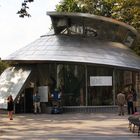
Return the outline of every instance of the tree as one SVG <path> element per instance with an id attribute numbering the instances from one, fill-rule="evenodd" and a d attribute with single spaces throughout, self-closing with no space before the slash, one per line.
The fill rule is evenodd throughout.
<path id="1" fill-rule="evenodd" d="M 129 24 L 134 27 L 139 31 L 140 31 L 140 1 L 138 0 L 118 0 L 118 2 L 116 2 L 116 6 L 113 7 L 113 12 L 111 17 L 115 18 L 116 19 L 124 22 L 128 24 Z"/>
<path id="2" fill-rule="evenodd" d="M 0 59 L 0 74 L 9 66 L 6 62 L 2 62 Z"/>
<path id="3" fill-rule="evenodd" d="M 33 0 L 24 0 L 24 1 L 21 6 L 22 6 L 21 9 L 16 13 L 20 15 L 18 16 L 24 18 L 25 16 L 30 17 L 31 16 L 27 11 L 28 8 L 29 10 L 28 3 L 35 1 Z"/>
<path id="4" fill-rule="evenodd" d="M 59 12 L 76 12 L 89 13 L 102 16 L 111 17 L 129 24 L 136 28 L 138 30 L 140 30 L 140 0 L 63 0 L 56 6 L 56 10 Z"/>
<path id="5" fill-rule="evenodd" d="M 134 27 L 140 32 L 140 0 L 62 0 L 56 7 L 56 11 L 61 12 L 74 12 L 89 13 L 102 16 L 110 17 L 126 23 Z M 23 18 L 26 16 L 30 17 L 31 16 L 27 11 L 28 8 L 29 10 L 28 3 L 33 2 L 35 1 L 33 0 L 24 0 L 23 4 L 22 2 L 22 8 L 16 13 L 20 15 L 18 16 Z M 140 41 L 138 41 L 138 42 L 134 48 L 135 52 L 140 55 Z"/>
<path id="6" fill-rule="evenodd" d="M 56 6 L 57 10 L 57 11 L 62 12 L 74 12 L 72 11 L 77 12 L 81 12 L 81 10 L 79 6 L 78 5 L 76 0 L 63 0 L 65 1 L 61 1 L 60 3 L 61 4 Z"/>
<path id="7" fill-rule="evenodd" d="M 89 13 L 102 16 L 111 17 L 129 24 L 136 28 L 139 32 L 140 30 L 140 0 L 62 0 L 56 7 L 56 11 L 61 12 L 76 12 Z M 26 16 L 30 17 L 30 15 L 27 11 L 28 8 L 29 10 L 28 3 L 34 2 L 34 0 L 25 0 L 23 1 L 21 9 L 16 13 L 19 14 L 19 17 L 23 17 Z"/>
<path id="8" fill-rule="evenodd" d="M 113 7 L 113 12 L 112 17 L 116 19 L 126 23 L 136 28 L 139 33 L 140 33 L 140 1 L 138 0 L 118 0 L 118 3 L 116 7 Z M 138 39 L 138 43 L 134 46 L 133 50 L 139 55 L 140 55 L 140 39 Z"/>
<path id="9" fill-rule="evenodd" d="M 126 23 L 134 27 L 140 32 L 140 0 L 62 0 L 56 7 L 56 11 L 61 12 L 76 12 L 89 13 L 102 16 L 110 17 L 115 19 Z M 133 48 L 135 51 L 135 52 L 140 55 L 140 42 L 139 40 L 135 47 Z"/>

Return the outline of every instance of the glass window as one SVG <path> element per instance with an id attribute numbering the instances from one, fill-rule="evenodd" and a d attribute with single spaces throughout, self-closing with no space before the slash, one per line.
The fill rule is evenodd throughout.
<path id="1" fill-rule="evenodd" d="M 6 109 L 7 107 L 7 98 L 10 94 L 14 97 L 12 98 L 15 99 L 19 93 L 21 89 L 31 72 L 32 71 L 28 68 L 18 67 L 10 67 L 8 68 L 4 71 L 0 77 L 0 108 L 2 108 Z"/>
<path id="2" fill-rule="evenodd" d="M 100 67 L 96 67 L 88 66 L 87 71 L 88 71 L 87 75 L 88 79 L 88 106 L 97 106 L 108 105 L 112 105 L 113 103 L 113 91 L 112 93 L 113 86 L 112 84 L 106 85 L 101 84 L 101 87 L 99 84 L 98 86 L 96 85 L 94 86 L 93 84 L 91 87 L 90 82 L 90 77 L 93 76 L 104 77 L 102 76 L 110 77 L 108 78 L 112 77 L 113 69 L 109 68 Z M 100 82 L 102 82 L 101 80 Z"/>
<path id="3" fill-rule="evenodd" d="M 84 67 L 79 65 L 61 65 L 61 64 L 56 67 L 59 67 L 59 70 L 56 71 L 58 72 L 57 74 L 59 81 L 59 87 L 61 88 L 62 94 L 63 103 L 61 103 L 65 106 L 80 106 L 85 105 L 85 76 Z"/>

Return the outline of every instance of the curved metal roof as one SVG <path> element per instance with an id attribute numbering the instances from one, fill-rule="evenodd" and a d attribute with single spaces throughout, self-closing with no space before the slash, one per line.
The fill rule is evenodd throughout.
<path id="1" fill-rule="evenodd" d="M 136 69 L 140 69 L 140 57 L 133 53 L 131 49 L 120 43 L 112 42 L 108 42 L 100 40 L 94 39 L 90 37 L 75 36 L 57 35 L 49 36 L 51 35 L 47 35 L 41 37 L 35 41 L 28 45 L 18 50 L 3 60 L 10 61 L 14 61 L 24 63 L 26 62 L 33 63 L 40 61 L 50 61 L 69 62 L 73 62 L 88 63 L 95 64 L 108 65 L 127 68 Z"/>
<path id="2" fill-rule="evenodd" d="M 126 28 L 126 29 L 131 31 L 132 32 L 137 36 L 139 35 L 136 29 L 133 27 L 123 22 L 118 21 L 114 19 L 102 16 L 95 15 L 86 13 L 73 13 L 61 12 L 57 12 L 51 11 L 53 12 L 49 11 L 51 12 L 47 12 L 47 16 L 48 15 L 52 17 L 66 17 L 64 18 L 71 17 L 84 18 L 88 18 L 97 20 L 106 22 L 122 26 L 122 27 Z"/>
<path id="3" fill-rule="evenodd" d="M 93 36 L 97 38 L 109 41 L 115 42 L 119 42 L 129 47 L 133 47 L 136 42 L 139 38 L 140 36 L 136 29 L 129 25 L 123 22 L 121 22 L 111 18 L 84 13 L 75 13 L 57 12 L 47 12 L 47 14 L 51 17 L 52 23 L 55 33 L 56 34 L 68 34 L 66 35 L 77 34 L 75 33 L 85 36 Z"/>

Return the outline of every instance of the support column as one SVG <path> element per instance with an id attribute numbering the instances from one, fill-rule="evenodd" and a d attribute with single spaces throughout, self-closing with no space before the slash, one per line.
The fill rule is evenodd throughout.
<path id="1" fill-rule="evenodd" d="M 86 104 L 85 104 L 87 107 L 88 103 L 88 90 L 87 79 L 88 81 L 87 72 L 87 65 L 85 65 L 85 82 L 86 86 L 85 84 L 86 90 L 86 97 L 85 95 L 86 100 Z"/>
<path id="2" fill-rule="evenodd" d="M 113 80 L 112 78 L 113 84 L 113 88 L 112 93 L 113 91 L 113 105 L 115 105 L 115 101 L 116 97 L 115 99 L 116 92 L 115 94 L 116 90 L 116 69 L 113 69 Z"/>

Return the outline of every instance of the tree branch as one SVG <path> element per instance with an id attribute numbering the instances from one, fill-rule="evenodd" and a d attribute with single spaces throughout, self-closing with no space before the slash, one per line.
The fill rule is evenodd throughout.
<path id="1" fill-rule="evenodd" d="M 24 0 L 24 2 L 20 5 L 22 6 L 21 9 L 16 13 L 19 14 L 19 17 L 24 18 L 25 16 L 30 17 L 32 16 L 28 13 L 27 9 L 28 9 L 30 8 L 26 5 L 29 3 L 35 1 L 33 0 Z"/>

